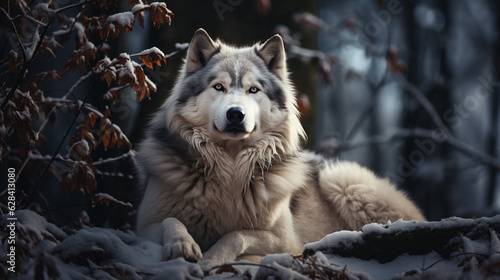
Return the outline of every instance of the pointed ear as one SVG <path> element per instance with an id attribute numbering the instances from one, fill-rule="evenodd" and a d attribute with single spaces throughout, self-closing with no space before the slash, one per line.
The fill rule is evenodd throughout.
<path id="1" fill-rule="evenodd" d="M 274 73 L 282 79 L 286 78 L 286 55 L 282 39 L 280 35 L 275 35 L 268 40 L 256 49 L 258 53 L 264 61 L 270 71 Z"/>
<path id="2" fill-rule="evenodd" d="M 186 64 L 186 71 L 191 72 L 195 71 L 205 66 L 210 57 L 218 50 L 217 44 L 212 40 L 208 34 L 204 29 L 200 28 L 195 33 L 191 41 L 189 46 Z"/>

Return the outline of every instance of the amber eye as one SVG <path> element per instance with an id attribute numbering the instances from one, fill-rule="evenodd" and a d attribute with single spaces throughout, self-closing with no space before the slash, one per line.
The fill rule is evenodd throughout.
<path id="1" fill-rule="evenodd" d="M 260 90 L 256 87 L 252 86 L 251 88 L 250 86 L 249 93 L 253 93 L 253 94 L 258 92 Z"/>
<path id="2" fill-rule="evenodd" d="M 224 91 L 225 89 L 223 85 L 219 83 L 218 83 L 214 85 L 213 88 L 218 91 Z"/>

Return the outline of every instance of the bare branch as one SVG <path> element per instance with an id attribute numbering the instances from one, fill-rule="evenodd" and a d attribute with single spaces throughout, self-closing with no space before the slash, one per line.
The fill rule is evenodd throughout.
<path id="1" fill-rule="evenodd" d="M 44 41 L 44 39 L 51 26 L 57 17 L 57 14 L 66 10 L 69 9 L 88 4 L 91 1 L 86 1 L 82 0 L 82 1 L 76 4 L 66 6 L 61 8 L 54 11 L 54 15 L 50 18 L 49 22 L 45 25 L 41 35 L 29 60 L 24 62 L 21 70 L 14 84 L 10 90 L 5 97 L 1 105 L 0 104 L 0 109 L 3 110 L 7 104 L 14 94 L 17 89 L 24 78 L 29 66 L 35 59 Z M 6 11 L 2 9 L 2 10 L 9 19 L 10 17 Z"/>
<path id="2" fill-rule="evenodd" d="M 38 53 L 44 41 L 43 39 L 50 28 L 51 24 L 53 23 L 57 16 L 53 16 L 50 20 L 43 31 L 29 60 L 27 61 L 25 60 L 23 64 L 22 68 L 14 84 L 7 95 L 5 97 L 0 107 L 3 110 L 8 102 L 12 97 L 17 89 L 24 78 L 29 66 L 34 60 Z M 23 53 L 26 60 L 26 57 L 24 53 L 24 49 L 23 48 Z"/>
<path id="3" fill-rule="evenodd" d="M 349 132 L 347 133 L 346 140 L 352 139 L 356 132 L 360 129 L 364 122 L 374 110 L 377 99 L 377 96 L 381 88 L 386 84 L 388 75 L 389 69 L 387 66 L 385 72 L 381 80 L 374 85 L 370 84 L 371 90 L 371 99 L 368 105 L 365 107 Z"/>
<path id="4" fill-rule="evenodd" d="M 133 157 L 135 155 L 135 151 L 133 150 L 129 150 L 128 152 L 116 157 L 104 159 L 101 159 L 93 163 L 94 166 L 98 166 L 115 162 L 120 161 L 124 159 Z"/>
<path id="5" fill-rule="evenodd" d="M 433 105 L 418 88 L 407 80 L 403 75 L 399 74 L 394 74 L 396 81 L 414 97 L 423 107 L 437 126 L 440 129 L 446 134 L 450 136 L 452 135 L 447 126 L 443 122 Z"/>
<path id="6" fill-rule="evenodd" d="M 55 15 L 56 14 L 57 14 L 65 11 L 69 9 L 75 8 L 81 6 L 83 6 L 92 2 L 90 1 L 83 0 L 78 3 L 74 4 L 59 8 L 60 9 L 54 10 Z"/>
<path id="7" fill-rule="evenodd" d="M 481 152 L 464 142 L 456 138 L 452 134 L 447 134 L 439 129 L 431 130 L 416 128 L 418 129 L 398 129 L 393 134 L 386 136 L 382 135 L 374 136 L 369 139 L 355 143 L 346 142 L 341 144 L 341 150 L 349 150 L 359 148 L 371 144 L 377 144 L 388 143 L 394 140 L 402 138 L 425 138 L 433 140 L 436 143 L 446 143 L 457 150 L 467 155 L 472 158 L 477 160 L 498 170 L 500 170 L 500 159 Z"/>
<path id="8" fill-rule="evenodd" d="M 22 10 L 24 17 L 25 17 L 30 20 L 36 24 L 40 26 L 46 27 L 46 24 L 34 18 L 25 12 L 25 10 Z"/>
<path id="9" fill-rule="evenodd" d="M 79 85 L 90 77 L 91 77 L 92 73 L 93 72 L 88 72 L 87 74 L 81 77 L 80 78 L 68 91 L 66 95 L 63 96 L 61 100 L 66 100 L 74 91 Z M 37 132 L 36 133 L 37 138 L 43 129 L 44 129 L 48 122 L 50 118 L 48 117 L 51 115 L 55 112 L 56 108 L 55 106 L 45 117 L 45 119 L 44 121 Z M 46 100 L 50 100 L 48 97 Z"/>
<path id="10" fill-rule="evenodd" d="M 4 14 L 7 18 L 7 19 L 11 24 L 13 29 L 16 36 L 17 42 L 22 53 L 23 57 L 23 66 L 27 61 L 25 50 L 22 43 L 20 39 L 20 36 L 14 23 L 14 19 L 12 19 L 6 11 L 1 7 L 0 8 L 0 9 Z M 3 109 L 3 105 L 2 103 L 2 107 Z"/>
<path id="11" fill-rule="evenodd" d="M 33 197 L 34 194 L 37 190 L 43 178 L 49 169 L 52 163 L 59 154 L 59 152 L 76 121 L 78 117 L 78 116 L 91 93 L 94 85 L 95 79 L 93 79 L 93 83 L 89 87 L 84 99 L 79 108 L 77 113 L 72 120 L 71 123 L 68 128 L 58 146 L 54 154 L 48 163 L 43 170 L 35 185 L 28 195 L 27 196 L 26 200 L 25 200 L 22 205 L 26 207 Z M 89 72 L 89 74 L 93 75 L 93 72 Z M 71 91 L 67 93 L 68 97 Z"/>

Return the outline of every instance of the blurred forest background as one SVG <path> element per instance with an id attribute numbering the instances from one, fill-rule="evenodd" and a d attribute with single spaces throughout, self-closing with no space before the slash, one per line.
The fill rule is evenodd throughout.
<path id="1" fill-rule="evenodd" d="M 167 57 L 166 63 L 145 68 L 144 72 L 158 89 L 140 102 L 134 89 L 122 87 L 119 95 L 113 96 L 105 82 L 98 79 L 82 81 L 68 100 L 84 100 L 109 118 L 128 137 L 116 137 L 132 144 L 132 149 L 141 141 L 149 116 L 167 97 L 185 53 L 186 46 L 195 30 L 202 27 L 213 37 L 232 44 L 247 45 L 262 41 L 279 32 L 283 36 L 289 58 L 289 68 L 299 96 L 303 124 L 309 136 L 308 147 L 328 157 L 356 161 L 389 178 L 414 199 L 431 221 L 451 216 L 473 217 L 500 214 L 499 152 L 500 66 L 500 3 L 492 0 L 467 1 L 397 0 L 319 0 L 315 1 L 265 0 L 187 0 L 164 2 L 172 13 L 171 24 L 158 25 L 146 17 L 143 29 L 137 20 L 129 32 L 121 32 L 118 38 L 101 47 L 108 49 L 108 57 L 117 57 L 123 52 L 135 54 L 156 45 Z M 134 205 L 139 204 L 136 178 L 128 147 L 110 147 L 105 131 L 91 130 L 97 147 L 90 147 L 90 168 L 97 184 L 91 195 L 88 189 L 64 181 L 69 169 L 74 168 L 70 148 L 77 141 L 71 136 L 79 134 L 78 126 L 89 121 L 88 113 L 65 107 L 58 103 L 56 113 L 47 126 L 44 120 L 50 116 L 50 109 L 40 112 L 40 118 L 32 117 L 33 130 L 43 129 L 42 138 L 34 147 L 28 139 L 16 136 L 16 127 L 2 118 L 2 167 L 0 171 L 3 182 L 7 182 L 7 168 L 14 167 L 19 177 L 16 182 L 19 207 L 29 207 L 63 224 L 76 220 L 84 209 L 95 225 L 115 227 L 133 224 Z M 31 19 L 17 26 L 18 37 L 13 30 L 13 22 L 24 15 L 9 6 L 21 2 L 32 8 L 49 1 L 11 1 L 0 5 L 5 12 L 14 11 L 1 20 L 0 67 L 1 100 L 17 80 L 12 68 L 12 51 L 19 53 L 19 45 L 27 45 L 42 28 Z M 66 63 L 78 46 L 76 34 L 52 55 L 43 51 L 29 67 L 27 77 L 51 68 L 64 73 L 61 79 L 48 80 L 43 84 L 44 98 L 56 99 L 65 95 L 86 72 L 64 71 Z M 66 17 L 111 15 L 130 10 L 129 1 L 106 1 L 121 3 L 117 6 L 111 5 L 105 9 L 90 6 L 81 12 L 77 9 L 63 10 Z M 54 9 L 71 5 L 74 1 L 57 0 L 49 2 Z M 0 199 L 5 203 L 7 196 L 2 186 Z M 63 25 L 55 21 L 52 32 Z M 124 203 L 116 203 L 107 194 Z M 101 198 L 91 197 L 100 192 Z M 44 171 L 50 163 L 50 172 Z"/>

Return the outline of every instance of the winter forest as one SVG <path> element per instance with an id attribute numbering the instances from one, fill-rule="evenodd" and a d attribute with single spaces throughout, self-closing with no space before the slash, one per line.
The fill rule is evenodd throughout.
<path id="1" fill-rule="evenodd" d="M 128 0 L 7 0 L 0 3 L 0 181 L 0 275 L 2 279 L 228 279 L 444 279 L 496 279 L 500 278 L 500 143 L 500 3 L 492 0 L 320 0 L 312 1 L 260 0 L 160 1 Z M 168 98 L 193 33 L 202 27 L 213 37 L 235 45 L 250 45 L 280 33 L 284 41 L 291 79 L 296 87 L 301 121 L 308 135 L 307 148 L 328 158 L 355 161 L 388 178 L 409 196 L 422 210 L 428 222 L 393 221 L 386 225 L 367 224 L 362 232 L 339 232 L 307 246 L 302 256 L 276 255 L 265 257 L 261 264 L 225 264 L 209 270 L 181 259 L 164 262 L 160 260 L 161 246 L 135 236 L 135 221 L 141 192 L 133 158 L 151 115 Z"/>

